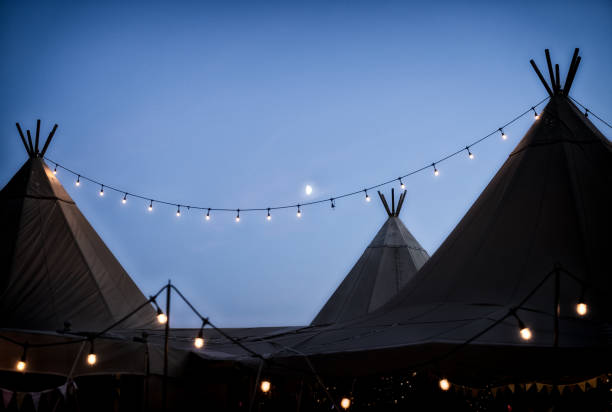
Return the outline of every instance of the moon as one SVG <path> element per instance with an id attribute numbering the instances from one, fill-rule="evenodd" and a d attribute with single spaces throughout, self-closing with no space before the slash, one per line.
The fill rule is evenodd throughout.
<path id="1" fill-rule="evenodd" d="M 305 190 L 306 195 L 311 195 L 313 191 L 313 189 L 311 185 L 306 185 Z"/>

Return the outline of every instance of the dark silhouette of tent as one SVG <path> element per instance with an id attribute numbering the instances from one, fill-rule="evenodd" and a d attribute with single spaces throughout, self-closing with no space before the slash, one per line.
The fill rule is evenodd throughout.
<path id="1" fill-rule="evenodd" d="M 404 191 L 400 196 L 396 207 L 392 188 L 392 201 L 390 210 L 384 196 L 378 192 L 387 213 L 388 218 L 352 269 L 332 295 L 312 322 L 314 326 L 351 320 L 376 310 L 398 293 L 408 282 L 427 260 L 429 256 L 401 221 L 399 215 L 406 195 Z"/>
<path id="2" fill-rule="evenodd" d="M 549 378 L 571 380 L 608 371 L 610 367 L 612 307 L 612 279 L 609 261 L 610 249 L 612 190 L 612 144 L 572 102 L 569 93 L 580 59 L 576 49 L 563 90 L 557 70 L 555 75 L 546 51 L 552 86 L 547 84 L 537 67 L 531 62 L 551 97 L 541 114 L 473 205 L 432 257 L 394 298 L 376 311 L 358 319 L 300 333 L 298 337 L 286 339 L 282 344 L 315 359 L 318 370 L 346 374 L 388 372 L 393 370 L 428 367 L 461 381 L 481 384 Z M 588 313 L 581 317 L 576 310 L 578 302 L 587 304 Z M 291 351 L 285 350 L 275 354 L 276 359 L 296 357 Z M 523 340 L 519 331 L 525 327 L 531 329 L 531 339 Z"/>
<path id="3" fill-rule="evenodd" d="M 29 157 L 22 167 L 0 192 L 0 327 L 5 328 L 55 331 L 63 328 L 67 321 L 75 331 L 99 331 L 117 321 L 147 300 L 76 206 L 59 181 L 42 159 L 57 128 L 56 124 L 41 151 L 39 148 L 40 120 L 38 120 L 34 144 L 28 129 L 26 140 L 19 125 L 18 130 Z M 152 306 L 148 305 L 119 326 L 125 328 L 151 327 L 156 315 Z"/>

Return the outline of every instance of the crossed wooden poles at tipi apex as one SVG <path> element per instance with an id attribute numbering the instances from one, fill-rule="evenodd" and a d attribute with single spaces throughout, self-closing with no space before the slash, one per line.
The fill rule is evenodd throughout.
<path id="1" fill-rule="evenodd" d="M 30 129 L 26 129 L 27 137 L 27 143 L 20 125 L 17 121 L 16 126 L 23 144 L 27 152 L 30 157 L 44 157 L 46 151 L 59 125 L 55 124 L 53 128 L 49 134 L 41 151 L 39 151 L 39 143 L 40 127 L 41 121 L 39 118 L 37 121 L 35 140 L 33 145 Z"/>
<path id="2" fill-rule="evenodd" d="M 560 84 L 559 65 L 555 63 L 555 71 L 553 74 L 553 70 L 549 49 L 545 49 L 545 52 L 552 90 L 532 58 L 530 61 L 531 64 L 550 97 L 557 95 L 563 95 L 568 96 L 576 73 L 581 60 L 581 56 L 578 56 L 579 48 L 576 48 L 573 55 L 563 89 L 561 89 Z"/>

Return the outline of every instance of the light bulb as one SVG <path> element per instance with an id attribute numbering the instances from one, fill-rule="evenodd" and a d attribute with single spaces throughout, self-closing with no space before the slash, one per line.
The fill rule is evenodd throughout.
<path id="1" fill-rule="evenodd" d="M 239 222 L 240 221 L 240 217 L 239 210 L 237 210 L 237 215 L 235 219 L 236 222 Z"/>
<path id="2" fill-rule="evenodd" d="M 469 156 L 470 159 L 474 159 L 474 154 L 470 152 L 468 156 Z"/>
<path id="3" fill-rule="evenodd" d="M 371 200 L 371 199 L 368 194 L 366 190 L 365 192 L 365 200 L 366 202 L 370 202 Z"/>
<path id="4" fill-rule="evenodd" d="M 87 357 L 87 362 L 89 365 L 93 365 L 96 364 L 97 360 L 97 357 L 95 353 L 89 353 Z"/>
<path id="5" fill-rule="evenodd" d="M 444 378 L 439 381 L 439 386 L 441 390 L 445 391 L 449 390 L 450 386 L 450 384 L 448 380 Z"/>
<path id="6" fill-rule="evenodd" d="M 400 186 L 401 189 L 404 190 L 405 190 L 405 185 L 402 180 L 403 179 L 399 178 Z"/>
<path id="7" fill-rule="evenodd" d="M 576 313 L 577 311 L 578 315 L 583 316 L 587 314 L 588 310 L 588 309 L 587 305 L 583 302 L 579 302 L 576 306 Z"/>
<path id="8" fill-rule="evenodd" d="M 54 175 L 57 175 L 57 165 L 56 165 L 53 172 Z"/>
<path id="9" fill-rule="evenodd" d="M 195 338 L 194 342 L 194 346 L 199 349 L 203 347 L 204 345 L 204 339 L 201 337 L 199 336 Z"/>
<path id="10" fill-rule="evenodd" d="M 76 186 L 80 186 L 80 177 L 79 175 L 75 183 Z"/>
<path id="11" fill-rule="evenodd" d="M 439 172 L 436 168 L 434 171 L 434 175 L 437 176 L 439 176 Z"/>
<path id="12" fill-rule="evenodd" d="M 268 209 L 268 211 L 266 219 L 269 221 L 271 220 L 270 209 Z"/>
<path id="13" fill-rule="evenodd" d="M 180 206 L 178 206 L 176 214 L 177 217 L 180 217 L 181 213 L 180 210 Z"/>
<path id="14" fill-rule="evenodd" d="M 207 214 L 205 218 L 207 221 L 210 220 L 210 215 Z"/>
<path id="15" fill-rule="evenodd" d="M 269 381 L 265 380 L 262 380 L 260 386 L 261 391 L 265 393 L 269 392 L 271 387 L 271 383 Z"/>
<path id="16" fill-rule="evenodd" d="M 535 111 L 535 107 L 532 107 L 532 109 L 534 113 L 534 119 L 537 120 L 540 118 L 540 117 L 536 110 Z"/>
<path id="17" fill-rule="evenodd" d="M 159 311 L 159 312 L 157 315 L 157 319 L 160 324 L 164 324 L 167 323 L 168 318 L 167 317 L 163 312 Z"/>
<path id="18" fill-rule="evenodd" d="M 520 335 L 523 340 L 529 340 L 532 338 L 532 334 L 531 330 L 527 327 L 524 327 L 520 329 Z"/>
<path id="19" fill-rule="evenodd" d="M 26 362 L 22 360 L 19 360 L 16 365 L 16 369 L 19 371 L 24 371 L 26 368 Z"/>
<path id="20" fill-rule="evenodd" d="M 302 212 L 301 214 L 300 205 L 298 205 L 298 209 L 296 214 L 298 218 L 301 218 Z"/>
<path id="21" fill-rule="evenodd" d="M 345 410 L 349 408 L 351 404 L 351 402 L 349 398 L 344 397 L 344 398 L 341 399 L 340 406 Z"/>
<path id="22" fill-rule="evenodd" d="M 124 196 L 123 200 L 122 198 L 122 203 L 125 204 L 126 204 L 127 200 L 127 192 Z"/>
<path id="23" fill-rule="evenodd" d="M 100 196 L 104 196 L 104 188 L 102 185 L 101 188 L 100 193 L 99 191 Z"/>
<path id="24" fill-rule="evenodd" d="M 469 159 L 474 159 L 474 155 L 473 154 L 470 150 L 469 146 L 466 146 L 466 150 L 468 151 L 468 155 Z"/>
<path id="25" fill-rule="evenodd" d="M 503 129 L 500 128 L 499 130 L 501 134 L 502 139 L 505 140 L 507 139 L 507 136 L 503 130 Z"/>
<path id="26" fill-rule="evenodd" d="M 148 208 L 149 211 L 152 211 L 153 209 L 153 204 L 151 199 L 150 204 Z"/>

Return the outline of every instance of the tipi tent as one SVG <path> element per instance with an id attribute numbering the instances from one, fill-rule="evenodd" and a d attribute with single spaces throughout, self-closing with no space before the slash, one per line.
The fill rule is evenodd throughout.
<path id="1" fill-rule="evenodd" d="M 358 261 L 332 295 L 312 322 L 314 326 L 351 320 L 376 310 L 398 293 L 408 282 L 427 260 L 429 256 L 401 221 L 399 216 L 406 194 L 405 190 L 400 196 L 396 207 L 392 188 L 391 210 L 384 196 L 379 191 L 379 195 L 387 213 L 388 218 Z"/>
<path id="2" fill-rule="evenodd" d="M 40 124 L 38 120 L 34 144 L 29 131 L 27 144 L 19 124 L 17 126 L 29 158 L 0 193 L 0 327 L 5 328 L 57 331 L 70 324 L 73 331 L 99 331 L 117 321 L 147 300 L 76 206 L 59 181 L 42 159 L 57 127 L 50 134 L 42 150 L 38 149 Z M 148 305 L 122 324 L 122 328 L 150 327 L 156 316 L 152 305 Z"/>
<path id="3" fill-rule="evenodd" d="M 548 86 L 538 71 L 550 95 L 549 103 L 474 204 L 441 246 L 397 296 L 378 310 L 359 319 L 301 333 L 299 337 L 285 340 L 284 345 L 316 359 L 318 368 L 332 373 L 340 371 L 349 374 L 429 367 L 456 379 L 479 384 L 555 377 L 570 380 L 609 371 L 611 356 L 610 334 L 612 319 L 612 278 L 609 265 L 612 193 L 612 144 L 569 99 L 570 88 L 580 60 L 576 50 L 564 88 L 553 72 L 547 52 L 552 87 Z M 286 349 L 274 355 L 278 359 L 296 357 Z M 589 312 L 582 316 L 576 310 L 578 303 L 585 303 Z"/>

